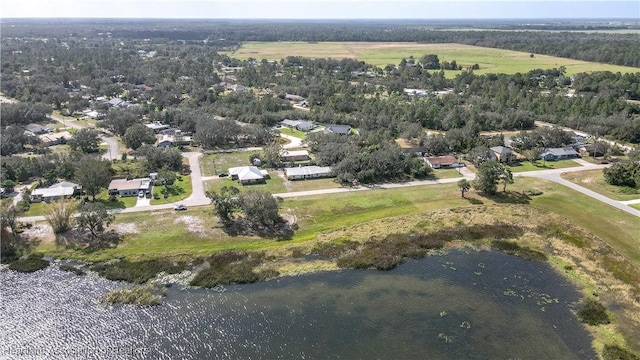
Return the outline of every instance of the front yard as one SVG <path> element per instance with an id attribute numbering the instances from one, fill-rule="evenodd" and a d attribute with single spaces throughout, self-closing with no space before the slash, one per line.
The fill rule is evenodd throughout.
<path id="1" fill-rule="evenodd" d="M 164 186 L 160 185 L 153 187 L 153 196 L 150 202 L 151 205 L 156 205 L 170 203 L 175 203 L 185 199 L 192 194 L 192 183 L 190 175 L 182 175 L 176 179 L 173 185 L 168 186 L 168 197 L 165 199 L 163 195 Z"/>
<path id="2" fill-rule="evenodd" d="M 301 139 L 305 139 L 307 135 L 306 133 L 301 131 L 284 127 L 282 127 L 278 129 L 280 133 L 291 136 Z"/>
<path id="3" fill-rule="evenodd" d="M 578 167 L 582 165 L 572 160 L 546 161 L 539 160 L 534 164 L 528 161 L 515 162 L 507 165 L 506 167 L 512 171 L 512 173 L 542 170 L 559 169 L 563 168 Z"/>

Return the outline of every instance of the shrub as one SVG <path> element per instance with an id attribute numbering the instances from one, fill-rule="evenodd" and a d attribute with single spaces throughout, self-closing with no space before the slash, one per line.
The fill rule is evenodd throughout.
<path id="1" fill-rule="evenodd" d="M 28 258 L 19 260 L 13 262 L 9 265 L 9 269 L 20 272 L 25 273 L 29 273 L 37 271 L 46 268 L 51 264 L 47 261 L 43 260 L 41 256 L 35 254 L 31 254 Z"/>
<path id="2" fill-rule="evenodd" d="M 260 253 L 252 253 L 236 251 L 226 251 L 214 254 L 208 259 L 210 267 L 202 270 L 197 274 L 191 282 L 191 285 L 212 288 L 221 285 L 252 283 L 274 277 L 280 274 L 276 271 L 268 268 L 256 270 L 256 267 L 264 260 L 264 255 Z"/>
<path id="3" fill-rule="evenodd" d="M 581 321 L 585 323 L 593 326 L 603 324 L 608 324 L 610 320 L 607 314 L 606 309 L 603 304 L 593 299 L 586 299 L 583 309 L 577 312 L 577 314 Z"/>
<path id="4" fill-rule="evenodd" d="M 101 298 L 101 302 L 107 304 L 125 304 L 145 306 L 150 306 L 159 305 L 163 296 L 165 295 L 166 290 L 160 286 L 148 284 L 143 286 L 139 285 L 131 286 L 114 290 L 108 293 Z"/>
<path id="5" fill-rule="evenodd" d="M 186 263 L 174 263 L 168 260 L 155 259 L 136 262 L 132 262 L 124 260 L 109 264 L 104 263 L 102 264 L 93 265 L 90 269 L 97 272 L 102 276 L 110 280 L 117 281 L 124 281 L 132 283 L 141 284 L 146 282 L 154 277 L 161 272 L 165 272 L 171 274 L 179 273 L 187 268 Z"/>
<path id="6" fill-rule="evenodd" d="M 60 264 L 59 269 L 63 271 L 71 272 L 79 276 L 85 275 L 85 272 L 81 269 L 77 268 L 73 266 L 67 265 L 61 265 Z"/>
<path id="7" fill-rule="evenodd" d="M 629 351 L 616 345 L 605 345 L 603 351 L 602 356 L 604 360 L 640 360 L 640 357 Z"/>

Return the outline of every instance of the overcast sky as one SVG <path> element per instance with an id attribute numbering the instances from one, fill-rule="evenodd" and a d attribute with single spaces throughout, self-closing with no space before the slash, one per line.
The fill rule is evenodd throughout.
<path id="1" fill-rule="evenodd" d="M 612 1 L 592 0 L 450 0 L 250 0 L 71 0 L 2 0 L 0 7 L 0 16 L 8 18 L 15 17 L 148 18 L 209 18 L 214 19 L 237 18 L 284 19 L 345 19 L 354 18 L 377 19 L 477 19 L 572 18 L 623 18 L 640 19 L 640 0 L 616 0 Z"/>

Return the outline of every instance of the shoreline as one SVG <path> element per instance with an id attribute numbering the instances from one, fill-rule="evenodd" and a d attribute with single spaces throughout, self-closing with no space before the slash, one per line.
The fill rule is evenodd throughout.
<path id="1" fill-rule="evenodd" d="M 294 243 L 283 243 L 263 249 L 245 251 L 251 254 L 261 253 L 258 262 L 253 261 L 247 273 L 262 273 L 271 274 L 265 278 L 252 278 L 252 282 L 274 277 L 297 276 L 320 271 L 334 271 L 349 267 L 376 268 L 373 264 L 365 262 L 362 266 L 339 266 L 338 260 L 347 257 L 360 261 L 369 257 L 383 261 L 386 269 L 393 268 L 405 259 L 466 248 L 478 251 L 495 249 L 495 238 L 501 238 L 516 243 L 522 248 L 532 249 L 547 255 L 549 267 L 572 283 L 585 299 L 593 299 L 603 302 L 613 317 L 612 324 L 595 326 L 583 325 L 593 335 L 593 347 L 600 355 L 605 346 L 613 344 L 637 351 L 629 340 L 638 337 L 637 329 L 640 324 L 640 304 L 637 287 L 618 278 L 607 267 L 624 263 L 624 258 L 614 252 L 603 240 L 557 215 L 536 208 L 518 205 L 503 206 L 501 210 L 493 206 L 451 209 L 387 218 L 319 234 L 312 240 Z M 213 261 L 212 256 L 191 259 L 192 267 L 173 274 L 154 274 L 153 279 L 143 283 L 178 284 L 184 289 L 186 282 L 190 283 L 200 270 L 211 267 Z M 415 243 L 413 236 L 419 232 L 446 240 L 441 247 L 433 249 L 422 249 L 406 248 L 405 242 L 393 230 L 402 228 L 414 233 L 405 235 Z M 495 218 L 500 210 L 503 221 L 496 223 Z M 403 246 L 380 247 L 387 242 Z M 387 261 L 391 258 L 399 261 L 388 267 Z M 55 259 L 53 263 L 61 264 L 70 260 Z M 541 219 L 534 224 L 526 220 L 532 218 Z M 635 276 L 640 276 L 635 268 L 626 271 L 635 270 Z M 487 233 L 476 233 L 482 228 Z M 462 224 L 474 224 L 467 228 Z M 391 253 L 400 250 L 400 255 Z M 382 249 L 380 253 L 370 253 Z M 158 259 L 164 256 L 153 256 Z M 84 262 L 85 266 L 92 263 Z"/>

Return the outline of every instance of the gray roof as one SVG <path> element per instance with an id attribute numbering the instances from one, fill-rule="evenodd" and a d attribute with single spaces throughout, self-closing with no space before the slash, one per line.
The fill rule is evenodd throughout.
<path id="1" fill-rule="evenodd" d="M 325 131 L 334 132 L 332 133 L 341 134 L 349 134 L 351 127 L 348 125 L 340 125 L 332 124 L 330 125 L 326 125 L 325 127 Z"/>
<path id="2" fill-rule="evenodd" d="M 505 154 L 511 154 L 512 152 L 513 151 L 509 148 L 502 146 L 496 146 L 490 148 L 491 150 L 502 155 Z"/>
<path id="3" fill-rule="evenodd" d="M 541 154 L 542 157 L 549 155 L 558 156 L 575 156 L 580 154 L 572 148 L 570 147 L 565 147 L 563 148 L 549 148 L 544 150 Z"/>

